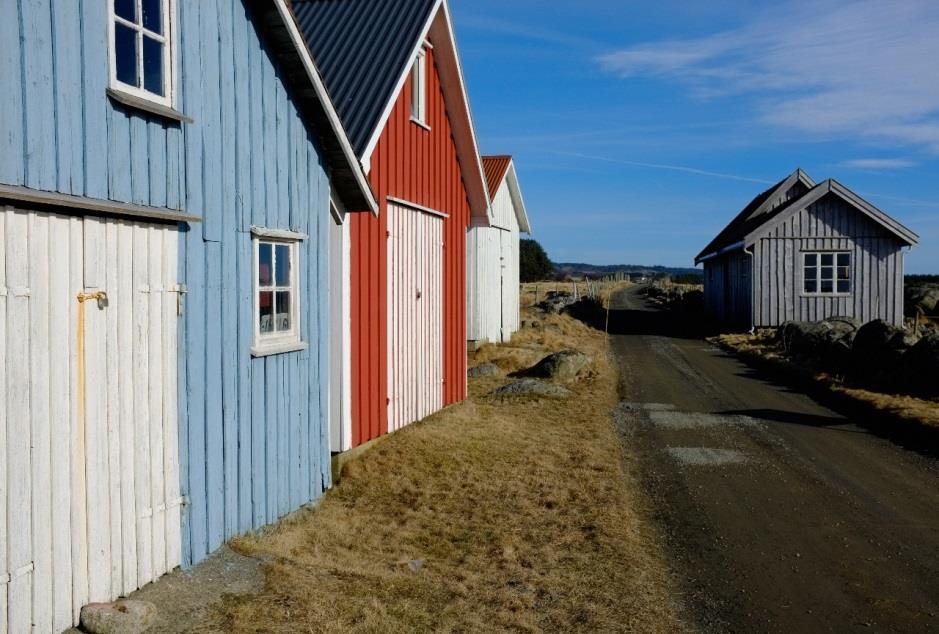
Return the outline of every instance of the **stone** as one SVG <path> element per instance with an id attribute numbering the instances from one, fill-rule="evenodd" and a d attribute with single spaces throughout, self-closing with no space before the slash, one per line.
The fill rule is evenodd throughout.
<path id="1" fill-rule="evenodd" d="M 918 312 L 928 315 L 934 315 L 939 313 L 939 285 L 927 284 L 917 285 L 907 286 L 905 290 L 905 309 L 908 316 L 915 317 Z"/>
<path id="2" fill-rule="evenodd" d="M 902 356 L 908 378 L 915 388 L 930 395 L 939 395 L 939 333 L 930 333 L 922 338 Z"/>
<path id="3" fill-rule="evenodd" d="M 144 632 L 152 626 L 155 620 L 157 611 L 155 605 L 146 601 L 124 599 L 109 603 L 95 603 L 84 606 L 80 613 L 80 622 L 83 629 L 90 634 L 139 634 Z"/>
<path id="4" fill-rule="evenodd" d="M 509 396 L 541 396 L 562 397 L 570 395 L 570 391 L 563 387 L 535 379 L 529 378 L 525 378 L 505 385 L 493 391 L 491 395 L 504 397 Z"/>
<path id="5" fill-rule="evenodd" d="M 546 378 L 564 381 L 569 381 L 575 379 L 579 373 L 592 363 L 592 358 L 580 352 L 573 350 L 563 350 L 546 357 L 533 367 L 519 374 L 519 376 Z"/>
<path id="6" fill-rule="evenodd" d="M 467 374 L 469 378 L 491 377 L 498 376 L 502 376 L 503 372 L 499 367 L 492 363 L 484 363 L 473 367 L 468 370 Z"/>
<path id="7" fill-rule="evenodd" d="M 873 380 L 896 378 L 902 368 L 902 356 L 911 347 L 912 341 L 905 331 L 882 320 L 874 320 L 861 327 L 854 339 L 852 348 L 853 372 Z"/>

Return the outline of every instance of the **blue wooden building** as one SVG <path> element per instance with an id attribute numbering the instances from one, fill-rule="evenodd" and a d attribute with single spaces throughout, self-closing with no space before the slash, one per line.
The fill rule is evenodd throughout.
<path id="1" fill-rule="evenodd" d="M 348 210 L 375 211 L 375 200 L 284 0 L 22 0 L 0 3 L 0 240 L 0 496 L 0 632 L 61 631 L 74 623 L 82 605 L 127 594 L 180 564 L 196 563 L 233 536 L 262 526 L 316 498 L 329 485 L 327 387 L 329 331 L 328 238 Z"/>

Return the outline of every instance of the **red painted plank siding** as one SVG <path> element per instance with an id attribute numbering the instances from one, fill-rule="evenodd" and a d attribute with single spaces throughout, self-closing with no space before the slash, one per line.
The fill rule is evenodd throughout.
<path id="1" fill-rule="evenodd" d="M 470 209 L 432 50 L 428 50 L 427 116 L 430 132 L 411 121 L 411 79 L 406 81 L 371 159 L 370 181 L 381 206 L 379 217 L 365 213 L 351 215 L 352 256 L 351 267 L 352 303 L 352 438 L 354 447 L 387 433 L 388 359 L 387 237 L 388 197 L 394 197 L 449 214 L 444 220 L 443 309 L 444 315 L 443 368 L 444 372 L 443 403 L 447 405 L 466 399 L 466 247 L 465 234 L 470 218 Z"/>

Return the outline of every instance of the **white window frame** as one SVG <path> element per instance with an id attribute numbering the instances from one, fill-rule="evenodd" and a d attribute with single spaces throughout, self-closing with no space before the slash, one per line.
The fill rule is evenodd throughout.
<path id="1" fill-rule="evenodd" d="M 850 251 L 840 250 L 823 250 L 819 251 L 802 251 L 801 288 L 801 295 L 809 297 L 842 297 L 852 295 L 854 287 L 853 255 Z M 832 270 L 832 291 L 822 291 L 822 268 L 821 259 L 823 255 L 831 255 L 833 259 Z M 848 279 L 848 291 L 838 291 L 838 269 L 843 267 L 839 267 L 838 262 L 839 256 L 848 256 Z M 809 256 L 816 256 L 815 276 L 816 292 L 806 291 L 806 279 L 807 260 Z"/>
<path id="2" fill-rule="evenodd" d="M 136 25 L 117 15 L 114 8 L 115 0 L 106 0 L 108 7 L 109 88 L 113 91 L 125 94 L 175 110 L 177 69 L 176 65 L 176 49 L 175 0 L 162 0 L 163 15 L 162 16 L 163 34 L 159 35 L 146 30 L 142 25 L 142 0 L 135 0 L 137 14 L 141 21 L 141 25 Z M 143 88 L 124 83 L 118 80 L 116 66 L 115 27 L 117 22 L 137 31 L 139 53 L 137 63 L 137 71 L 141 84 L 143 84 L 143 51 L 139 41 L 145 30 L 148 36 L 163 42 L 164 95 L 160 96 Z"/>
<path id="3" fill-rule="evenodd" d="M 415 123 L 429 129 L 427 122 L 427 47 L 423 45 L 418 52 L 413 64 L 411 72 L 411 79 L 412 83 L 411 96 L 412 100 L 411 107 L 411 120 Z"/>
<path id="4" fill-rule="evenodd" d="M 252 356 L 259 357 L 305 350 L 309 346 L 301 339 L 300 316 L 301 291 L 300 280 L 300 244 L 308 237 L 304 234 L 288 231 L 252 227 L 252 280 L 253 296 L 252 300 L 253 336 Z M 276 307 L 276 289 L 288 290 L 290 294 L 290 310 L 291 330 L 272 333 L 260 333 L 260 315 L 259 250 L 262 243 L 288 247 L 291 259 L 289 287 L 270 287 L 275 294 L 274 301 Z M 276 247 L 272 254 L 272 277 L 276 270 Z"/>

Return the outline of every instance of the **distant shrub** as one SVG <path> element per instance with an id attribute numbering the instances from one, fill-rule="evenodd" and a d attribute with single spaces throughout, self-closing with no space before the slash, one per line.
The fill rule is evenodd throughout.
<path id="1" fill-rule="evenodd" d="M 905 276 L 905 283 L 909 285 L 912 284 L 939 283 L 939 275 L 921 275 L 909 275 Z"/>
<path id="2" fill-rule="evenodd" d="M 554 266 L 543 248 L 537 241 L 523 238 L 520 242 L 520 281 L 524 283 L 527 282 L 534 282 L 549 279 L 554 275 Z"/>
<path id="3" fill-rule="evenodd" d="M 675 284 L 698 285 L 703 283 L 703 274 L 682 274 L 680 275 L 671 275 L 671 281 Z"/>

